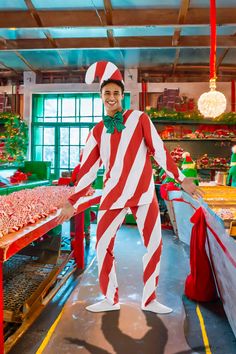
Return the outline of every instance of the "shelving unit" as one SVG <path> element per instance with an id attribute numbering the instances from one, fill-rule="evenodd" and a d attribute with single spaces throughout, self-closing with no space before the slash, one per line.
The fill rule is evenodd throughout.
<path id="1" fill-rule="evenodd" d="M 236 143 L 236 137 L 234 138 L 217 138 L 219 139 L 215 138 L 211 138 L 201 139 L 197 139 L 181 138 L 165 139 L 161 139 L 164 141 L 230 141 L 231 142 L 235 141 Z"/>
<path id="2" fill-rule="evenodd" d="M 182 120 L 175 121 L 171 119 L 163 118 L 152 118 L 152 121 L 161 137 L 170 152 L 179 145 L 179 146 L 190 153 L 193 160 L 195 161 L 205 154 L 211 159 L 219 157 L 226 159 L 229 164 L 231 154 L 231 147 L 236 141 L 236 124 L 227 124 L 220 122 L 216 122 L 209 120 L 202 121 Z M 205 126 L 207 131 L 213 135 L 213 131 L 225 130 L 229 131 L 232 136 L 228 137 L 214 136 L 198 138 L 184 137 L 188 134 L 191 136 L 190 131 L 194 132 Z M 228 171 L 228 166 L 207 166 L 198 168 L 199 173 L 202 179 L 214 179 L 215 171 Z M 163 137 L 165 130 L 168 135 L 168 128 L 171 136 L 171 134 L 176 135 L 167 138 Z M 170 131 L 172 127 L 174 131 Z M 185 132 L 189 130 L 189 133 Z"/>
<path id="3" fill-rule="evenodd" d="M 196 125 L 201 125 L 199 124 L 208 125 L 220 125 L 235 126 L 236 128 L 236 124 L 234 123 L 228 123 L 217 121 L 215 121 L 207 119 L 203 121 L 201 120 L 193 120 L 187 119 L 181 120 L 177 120 L 166 118 L 151 118 L 152 122 L 154 123 L 169 124 L 173 124 L 177 125 L 177 124 Z"/>

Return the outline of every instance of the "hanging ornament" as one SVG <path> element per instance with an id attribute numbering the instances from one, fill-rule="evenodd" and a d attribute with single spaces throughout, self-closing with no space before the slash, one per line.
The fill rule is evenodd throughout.
<path id="1" fill-rule="evenodd" d="M 210 15 L 211 35 L 210 40 L 211 38 L 210 57 L 210 79 L 209 83 L 210 91 L 202 94 L 198 101 L 198 110 L 202 113 L 204 117 L 214 118 L 218 116 L 224 112 L 226 108 L 226 99 L 223 93 L 216 90 L 216 7 L 215 0 L 210 0 Z"/>

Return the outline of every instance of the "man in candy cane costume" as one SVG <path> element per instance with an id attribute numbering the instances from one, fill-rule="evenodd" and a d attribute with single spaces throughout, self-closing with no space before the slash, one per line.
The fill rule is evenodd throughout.
<path id="1" fill-rule="evenodd" d="M 105 299 L 86 308 L 88 311 L 97 312 L 119 310 L 120 308 L 113 250 L 116 233 L 123 221 L 128 209 L 132 211 L 147 251 L 143 258 L 143 274 L 144 286 L 141 309 L 161 314 L 170 312 L 173 310 L 156 301 L 155 291 L 158 283 L 162 243 L 161 238 L 161 225 L 158 204 L 155 192 L 150 154 L 154 156 L 155 160 L 166 172 L 169 176 L 177 180 L 185 191 L 191 194 L 199 194 L 191 178 L 186 178 L 176 166 L 149 118 L 146 113 L 136 110 L 129 110 L 123 111 L 121 103 L 124 96 L 124 87 L 121 73 L 115 65 L 109 62 L 96 62 L 87 69 L 85 81 L 91 84 L 98 75 L 101 84 L 100 89 L 103 102 L 108 115 L 91 130 L 85 146 L 75 194 L 69 200 L 62 210 L 60 218 L 61 222 L 71 217 L 78 204 L 79 197 L 83 196 L 88 187 L 95 179 L 99 168 L 102 163 L 105 167 L 103 192 L 98 213 L 97 236 L 96 246 L 100 287 Z"/>

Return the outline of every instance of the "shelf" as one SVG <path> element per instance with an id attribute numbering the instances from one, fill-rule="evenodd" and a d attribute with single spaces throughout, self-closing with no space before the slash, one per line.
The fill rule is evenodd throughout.
<path id="1" fill-rule="evenodd" d="M 236 127 L 236 123 L 228 122 L 223 122 L 207 120 L 202 121 L 186 120 L 173 120 L 166 118 L 167 119 L 162 118 L 158 119 L 159 118 L 151 118 L 151 121 L 154 123 L 168 124 L 168 125 L 172 124 L 174 125 L 185 124 L 189 124 L 194 125 L 192 124 L 201 125 L 235 125 Z"/>
<path id="2" fill-rule="evenodd" d="M 24 166 L 22 165 L 24 164 L 17 163 L 13 163 L 14 162 L 10 163 L 0 163 L 0 172 L 1 170 L 16 169 Z"/>
<path id="3" fill-rule="evenodd" d="M 222 138 L 214 139 L 216 138 L 202 139 L 194 139 L 184 138 L 162 139 L 164 141 L 220 141 L 218 142 L 225 141 L 236 141 L 236 137 L 234 138 Z"/>
<path id="4" fill-rule="evenodd" d="M 197 170 L 215 170 L 227 172 L 229 170 L 229 166 L 228 168 L 220 167 L 197 167 Z"/>

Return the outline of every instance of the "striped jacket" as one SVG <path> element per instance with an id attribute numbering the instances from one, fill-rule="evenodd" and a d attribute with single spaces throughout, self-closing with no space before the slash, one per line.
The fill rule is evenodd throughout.
<path id="1" fill-rule="evenodd" d="M 69 198 L 69 202 L 76 208 L 79 203 L 79 198 L 83 196 L 85 192 L 91 184 L 96 178 L 99 167 L 103 164 L 105 168 L 104 179 L 104 184 L 100 207 L 101 210 L 117 209 L 127 207 L 142 205 L 151 203 L 154 192 L 154 184 L 152 166 L 150 156 L 151 154 L 156 161 L 166 172 L 171 177 L 182 183 L 185 177 L 177 167 L 170 154 L 166 149 L 162 141 L 148 115 L 143 112 L 136 110 L 128 110 L 123 113 L 125 129 L 120 134 L 117 130 L 112 134 L 107 133 L 103 121 L 99 122 L 90 132 L 84 149 L 79 173 L 77 177 L 78 182 L 74 194 Z"/>

